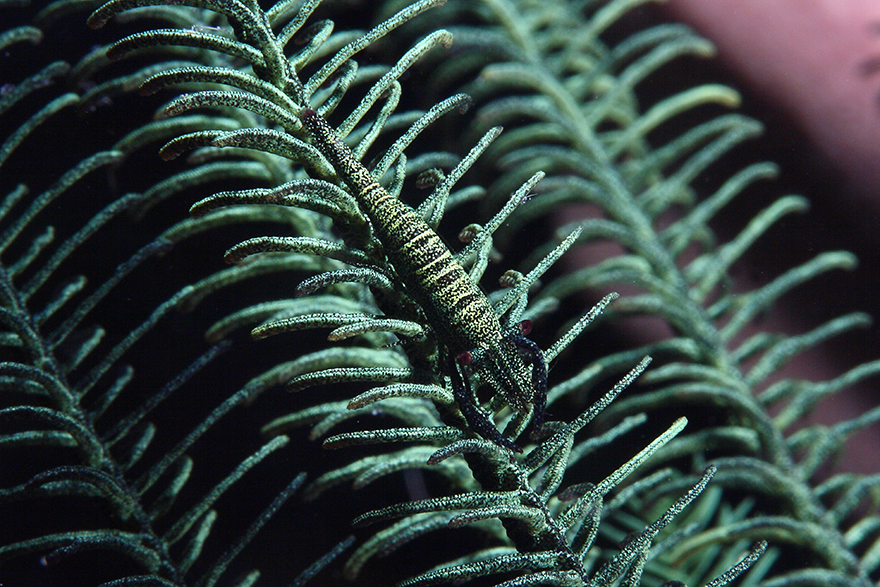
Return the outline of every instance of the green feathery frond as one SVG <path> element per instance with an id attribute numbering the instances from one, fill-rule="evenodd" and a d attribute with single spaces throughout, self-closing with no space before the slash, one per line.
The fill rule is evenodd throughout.
<path id="1" fill-rule="evenodd" d="M 43 568 L 42 581 L 48 585 L 99 556 L 93 577 L 107 585 L 215 585 L 265 524 L 304 483 L 305 474 L 283 474 L 287 481 L 250 524 L 239 527 L 237 538 L 218 541 L 216 529 L 236 529 L 223 498 L 272 463 L 290 440 L 282 434 L 262 443 L 245 442 L 231 469 L 212 480 L 190 455 L 205 450 L 206 442 L 229 415 L 251 398 L 247 389 L 232 390 L 214 406 L 172 423 L 167 418 L 167 406 L 183 393 L 198 394 L 203 374 L 231 349 L 228 340 L 198 346 L 180 361 L 162 357 L 156 378 L 137 358 L 137 353 L 151 352 L 145 341 L 151 336 L 168 336 L 168 323 L 193 290 L 187 286 L 150 305 L 127 305 L 133 277 L 185 239 L 211 228 L 216 222 L 185 221 L 167 226 L 164 233 L 112 243 L 127 215 L 144 216 L 157 189 L 113 195 L 112 182 L 101 181 L 101 173 L 111 178 L 141 146 L 155 147 L 155 137 L 169 130 L 156 128 L 151 139 L 143 127 L 122 138 L 119 145 L 85 155 L 80 161 L 50 160 L 44 167 L 21 166 L 20 156 L 31 156 L 30 145 L 69 121 L 73 109 L 85 110 L 89 97 L 63 90 L 86 71 L 99 76 L 102 67 L 89 68 L 89 55 L 74 68 L 58 60 L 11 83 L 0 99 L 0 115 L 8 132 L 0 147 L 4 194 L 0 214 L 0 273 L 3 400 L 0 404 L 0 435 L 5 473 L 0 502 L 6 522 L 0 552 L 0 575 L 13 584 Z M 3 51 L 16 52 L 25 41 L 40 46 L 47 34 L 27 25 L 0 34 Z M 46 24 L 86 6 L 60 2 L 44 10 L 38 20 Z M 315 575 L 352 542 L 347 539 L 306 571 L 300 583 Z M 107 253 L 95 264 L 95 244 L 121 252 Z M 252 571 L 237 584 L 250 584 L 260 573 Z M 91 518 L 69 514 L 77 510 L 94 513 Z M 99 184 L 105 193 L 88 199 Z M 119 88 L 105 83 L 103 92 Z M 120 332 L 117 321 L 130 325 Z M 76 208 L 86 211 L 77 221 Z M 166 420 L 160 427 L 150 419 Z"/>
<path id="2" fill-rule="evenodd" d="M 756 507 L 746 516 L 694 535 L 672 551 L 674 559 L 736 538 L 776 537 L 771 542 L 809 550 L 818 566 L 810 572 L 847 576 L 846 584 L 863 584 L 877 569 L 870 540 L 859 545 L 847 539 L 847 526 L 836 510 L 852 513 L 856 503 L 863 504 L 873 480 L 849 475 L 833 478 L 834 493 L 816 485 L 816 473 L 850 433 L 877 422 L 880 409 L 835 425 L 835 433 L 818 426 L 792 432 L 820 399 L 877 374 L 880 363 L 872 361 L 830 382 L 774 381 L 774 375 L 794 357 L 869 321 L 862 313 L 839 317 L 801 336 L 754 332 L 756 319 L 790 290 L 829 271 L 854 267 L 854 257 L 846 252 L 823 253 L 749 293 L 728 286 L 730 267 L 779 220 L 806 207 L 804 198 L 786 195 L 768 206 L 726 243 L 718 243 L 709 224 L 756 182 L 773 177 L 774 167 L 760 162 L 738 172 L 698 203 L 695 196 L 710 166 L 736 146 L 760 132 L 760 125 L 739 115 L 724 114 L 689 127 L 655 149 L 650 134 L 658 128 L 680 128 L 673 121 L 708 104 L 735 107 L 739 99 L 733 90 L 713 84 L 687 89 L 642 108 L 637 85 L 678 55 L 709 56 L 712 46 L 682 26 L 665 24 L 637 32 L 615 46 L 605 46 L 601 32 L 635 3 L 622 0 L 588 7 L 583 3 L 486 0 L 478 10 L 468 3 L 452 3 L 449 23 L 476 17 L 476 25 L 450 29 L 456 37 L 457 52 L 443 61 L 430 93 L 465 91 L 475 98 L 475 134 L 503 123 L 509 127 L 484 157 L 505 170 L 488 192 L 487 205 L 496 205 L 511 188 L 539 169 L 548 175 L 538 187 L 534 206 L 525 207 L 496 237 L 502 245 L 535 219 L 555 215 L 565 206 L 588 204 L 600 209 L 600 216 L 560 227 L 560 235 L 579 227 L 581 243 L 614 242 L 625 253 L 553 280 L 539 294 L 558 301 L 621 284 L 640 290 L 617 300 L 602 319 L 642 315 L 663 319 L 677 336 L 663 351 L 665 364 L 644 376 L 649 392 L 629 395 L 608 408 L 602 418 L 670 410 L 709 410 L 726 414 L 716 425 L 670 442 L 666 460 L 690 455 L 696 469 L 714 452 L 726 455 L 732 432 L 745 441 L 740 457 L 712 458 L 719 470 L 713 483 L 737 491 L 745 488 L 778 502 L 775 508 Z M 633 353 L 657 354 L 657 342 L 645 347 L 599 359 L 547 397 L 551 405 L 570 393 L 581 395 L 589 378 L 625 370 Z M 801 584 L 807 575 L 787 574 L 783 564 L 779 571 L 763 570 L 782 584 Z M 529 265 L 548 253 L 547 244 L 526 260 Z"/>
<path id="3" fill-rule="evenodd" d="M 380 462 L 369 457 L 321 478 L 308 493 L 311 497 L 347 479 L 371 480 L 413 465 L 413 454 L 424 455 L 445 445 L 465 442 L 469 419 L 460 398 L 451 403 L 438 348 L 425 312 L 399 280 L 403 268 L 390 265 L 382 243 L 376 237 L 364 232 L 343 247 L 330 239 L 299 236 L 254 238 L 235 246 L 226 253 L 226 261 L 240 264 L 254 256 L 311 254 L 340 261 L 354 268 L 329 270 L 303 282 L 297 289 L 299 296 L 346 283 L 361 283 L 382 292 L 381 313 L 315 312 L 305 305 L 302 313 L 291 314 L 286 304 L 271 305 L 285 312 L 266 320 L 251 333 L 258 338 L 310 328 L 329 328 L 331 342 L 385 330 L 404 338 L 406 354 L 413 367 L 371 364 L 366 349 L 331 350 L 306 355 L 274 373 L 292 376 L 287 386 L 290 390 L 344 382 L 372 381 L 385 383 L 351 406 L 336 402 L 278 418 L 263 430 L 273 435 L 297 426 L 312 424 L 311 437 L 323 436 L 335 427 L 378 410 L 406 427 L 336 433 L 324 441 L 325 449 L 389 443 L 417 443 L 416 447 L 385 454 Z M 243 205 L 298 206 L 330 215 L 345 235 L 349 227 L 366 225 L 362 214 L 338 188 L 352 189 L 345 171 L 326 159 L 324 147 L 308 143 L 322 138 L 305 132 L 299 118 L 310 108 L 326 116 L 331 110 L 315 93 L 334 71 L 357 72 L 354 54 L 435 3 L 421 2 L 405 8 L 358 39 L 343 46 L 308 79 L 300 79 L 298 71 L 310 63 L 309 57 L 294 54 L 283 68 L 268 63 L 285 50 L 281 40 L 294 38 L 289 29 L 277 39 L 267 28 L 268 20 L 252 7 L 212 7 L 220 12 L 234 10 L 241 41 L 248 38 L 264 59 L 250 58 L 251 72 L 204 68 L 178 68 L 150 77 L 143 86 L 149 94 L 164 85 L 214 82 L 234 89 L 196 91 L 174 99 L 163 109 L 166 116 L 180 115 L 195 109 L 243 109 L 284 130 L 262 128 L 238 131 L 194 131 L 172 140 L 162 151 L 166 159 L 190 149 L 225 147 L 252 149 L 291 159 L 306 173 L 279 189 L 220 193 L 197 202 L 191 211 L 198 216 Z M 526 515 L 526 525 L 512 530 L 522 543 L 538 544 L 546 534 L 556 536 L 548 552 L 550 566 L 539 568 L 568 580 L 571 572 L 586 582 L 589 571 L 570 550 L 561 530 L 556 528 L 545 503 L 559 486 L 575 433 L 598 413 L 598 408 L 567 426 L 551 425 L 559 430 L 531 451 L 523 462 L 552 460 L 552 482 L 545 476 L 542 483 L 550 487 L 540 503 L 514 504 L 489 500 L 490 485 L 471 495 L 488 509 L 479 518 L 515 519 Z M 335 132 L 341 137 L 358 136 L 352 155 L 361 158 L 392 118 L 402 92 L 397 79 L 431 48 L 449 43 L 448 33 L 440 31 L 428 34 L 374 81 Z M 453 97 L 420 114 L 399 116 L 413 121 L 373 168 L 377 180 L 392 170 L 388 191 L 395 198 L 411 173 L 402 150 L 442 114 L 467 103 L 465 97 Z M 470 228 L 466 247 L 456 257 L 471 268 L 469 279 L 479 280 L 488 264 L 493 234 L 524 201 L 544 175 L 539 171 L 512 192 L 507 204 L 483 227 Z M 506 291 L 495 295 L 494 311 L 509 325 L 519 322 L 527 308 L 527 291 L 576 240 L 582 231 L 576 230 L 525 275 L 507 276 Z M 498 136 L 499 129 L 491 129 L 449 173 L 432 172 L 433 194 L 415 211 L 431 226 L 438 226 L 456 183 Z M 497 478 L 503 486 L 515 477 L 521 491 L 528 487 L 527 472 L 514 461 L 499 469 L 501 462 L 496 458 L 470 465 L 478 476 Z M 116 58 L 144 45 L 181 44 L 180 36 L 157 31 L 127 37 L 108 52 Z M 550 349 L 552 360 L 615 296 L 610 296 Z M 94 13 L 89 22 L 98 27 L 113 13 L 133 7 L 129 2 L 110 2 Z M 355 558 L 347 573 L 351 578 L 371 553 L 389 549 L 381 541 L 373 540 Z M 627 570 L 635 578 L 642 572 L 630 559 L 603 572 L 601 581 L 609 581 Z M 442 406 L 463 411 L 451 427 L 428 401 L 436 397 Z M 533 555 L 523 554 L 509 563 L 485 567 L 504 572 L 535 566 L 525 560 Z M 514 438 L 526 426 L 528 419 L 516 413 L 507 425 Z M 459 580 L 483 574 L 451 570 L 436 577 L 443 580 Z M 656 448 L 650 448 L 624 466 L 629 472 Z M 460 467 L 440 468 L 456 485 Z M 508 409 L 496 396 L 488 408 L 498 413 Z M 349 92 L 358 80 L 347 75 L 343 90 Z M 202 45 L 223 52 L 225 48 L 200 38 Z M 641 543 L 642 558 L 653 538 L 653 533 Z M 614 389 L 617 393 L 635 378 L 635 372 Z M 358 128 L 367 114 L 375 109 L 375 119 Z M 301 25 L 307 18 L 301 11 L 292 21 Z M 675 434 L 671 432 L 657 440 L 657 448 Z M 455 453 L 426 461 L 432 466 Z M 265 313 L 257 310 L 237 314 L 252 317 Z M 446 521 L 455 528 L 464 514 Z M 299 10 L 309 12 L 314 8 L 307 3 Z M 306 50 L 318 52 L 320 48 L 309 44 Z M 241 10 L 252 10 L 250 21 Z M 410 540 L 424 532 L 409 532 Z M 229 330 L 219 324 L 212 331 Z"/>

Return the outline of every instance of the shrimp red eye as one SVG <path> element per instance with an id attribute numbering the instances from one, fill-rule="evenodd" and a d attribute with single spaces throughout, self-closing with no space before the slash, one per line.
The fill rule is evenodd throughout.
<path id="1" fill-rule="evenodd" d="M 523 320 L 520 324 L 520 328 L 523 335 L 527 335 L 532 331 L 533 324 L 531 320 Z"/>
<path id="2" fill-rule="evenodd" d="M 469 365 L 473 362 L 473 357 L 471 353 L 467 351 L 461 353 L 456 356 L 456 362 L 459 364 L 464 366 Z"/>

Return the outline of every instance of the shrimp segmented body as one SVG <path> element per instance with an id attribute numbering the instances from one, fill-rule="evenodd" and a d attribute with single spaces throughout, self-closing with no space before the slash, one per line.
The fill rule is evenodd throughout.
<path id="1" fill-rule="evenodd" d="M 543 423 L 547 384 L 546 364 L 540 347 L 524 336 L 531 327 L 527 320 L 516 329 L 503 329 L 498 316 L 483 292 L 473 282 L 436 232 L 408 206 L 382 187 L 323 118 L 314 110 L 304 109 L 301 114 L 302 123 L 313 139 L 314 145 L 333 166 L 372 224 L 376 236 L 383 246 L 387 257 L 410 295 L 421 307 L 440 345 L 453 387 L 454 398 L 467 422 L 481 437 L 517 452 L 523 452 L 513 441 L 502 434 L 476 406 L 470 384 L 469 372 L 478 371 L 480 381 L 488 384 L 517 412 L 533 411 L 534 434 L 539 432 Z"/>

